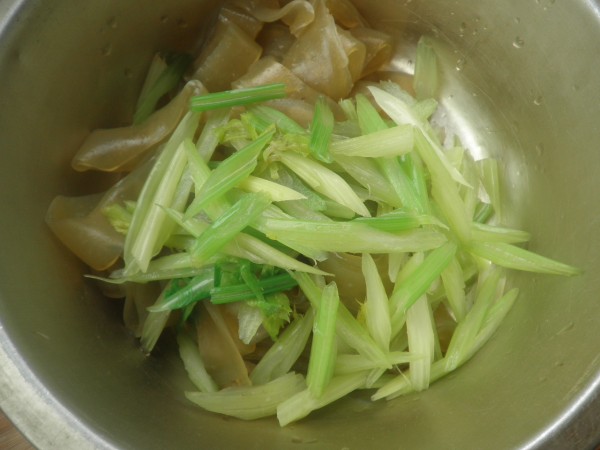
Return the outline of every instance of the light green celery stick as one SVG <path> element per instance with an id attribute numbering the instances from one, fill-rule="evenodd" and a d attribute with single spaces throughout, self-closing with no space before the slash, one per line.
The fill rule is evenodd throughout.
<path id="1" fill-rule="evenodd" d="M 384 351 L 388 351 L 391 337 L 391 327 L 388 297 L 377 267 L 373 259 L 370 254 L 362 254 L 362 272 L 365 280 L 366 288 L 366 300 L 363 307 L 367 328 L 375 341 Z"/>
<path id="2" fill-rule="evenodd" d="M 162 207 L 170 207 L 170 206 L 187 162 L 184 149 L 180 143 L 194 134 L 199 122 L 199 115 L 194 113 L 187 113 L 165 145 L 154 165 L 141 191 L 125 242 L 124 253 L 124 259 L 128 274 L 147 270 L 150 259 L 159 251 L 163 243 L 158 241 L 162 229 L 167 219 L 167 215 Z"/>
<path id="3" fill-rule="evenodd" d="M 230 387 L 214 393 L 190 392 L 185 393 L 187 399 L 206 410 L 246 420 L 250 420 L 276 415 L 278 405 L 302 391 L 305 387 L 304 378 L 299 374 L 289 373 L 266 384 L 257 386 L 250 386 Z"/>
<path id="4" fill-rule="evenodd" d="M 415 71 L 413 81 L 413 86 L 418 100 L 437 97 L 438 87 L 438 68 L 436 55 L 430 40 L 426 37 L 421 37 L 418 42 L 415 59 Z"/>
<path id="5" fill-rule="evenodd" d="M 432 183 L 432 196 L 437 203 L 440 209 L 446 218 L 451 228 L 457 236 L 463 242 L 468 242 L 470 238 L 471 224 L 472 215 L 468 214 L 465 204 L 460 196 L 457 184 L 453 180 L 431 145 L 422 132 L 416 130 L 415 137 L 416 149 L 431 173 Z"/>
<path id="6" fill-rule="evenodd" d="M 361 355 L 349 354 L 338 354 L 334 372 L 336 375 L 340 375 L 358 372 L 380 368 L 376 362 Z M 422 358 L 422 356 L 407 352 L 399 352 L 390 352 L 388 356 L 389 362 L 393 365 L 402 365 Z"/>
<path id="7" fill-rule="evenodd" d="M 302 316 L 297 317 L 279 336 L 277 340 L 262 357 L 250 374 L 250 378 L 253 383 L 257 385 L 264 384 L 289 372 L 304 350 L 309 339 L 314 318 L 314 309 L 311 308 Z"/>
<path id="8" fill-rule="evenodd" d="M 489 197 L 490 202 L 498 219 L 502 222 L 503 215 L 500 188 L 500 178 L 499 174 L 498 161 L 493 158 L 486 158 L 476 162 L 478 168 L 480 173 L 480 179 Z"/>
<path id="9" fill-rule="evenodd" d="M 459 186 L 459 192 L 463 200 L 467 216 L 470 218 L 474 217 L 476 208 L 479 201 L 478 195 L 480 188 L 480 181 L 478 172 L 473 159 L 470 153 L 466 152 L 462 162 L 461 172 L 471 187 Z"/>
<path id="10" fill-rule="evenodd" d="M 374 401 L 385 398 L 389 400 L 415 391 L 414 387 L 411 382 L 410 369 L 409 369 L 386 383 L 377 390 L 370 398 Z M 430 371 L 430 383 L 436 381 L 449 373 L 445 368 L 445 358 L 432 363 Z"/>
<path id="11" fill-rule="evenodd" d="M 154 270 L 151 263 L 147 272 L 143 273 L 139 273 L 131 276 L 123 276 L 123 271 L 119 270 L 111 273 L 111 278 L 107 278 L 90 275 L 85 275 L 87 278 L 94 279 L 113 284 L 122 284 L 128 282 L 144 284 L 153 281 L 162 281 L 166 280 L 193 277 L 199 274 L 204 268 L 202 267 L 198 268 L 189 266 L 191 260 L 187 254 L 186 266 L 181 268 L 165 269 Z"/>
<path id="12" fill-rule="evenodd" d="M 340 101 L 339 104 L 342 110 L 348 121 L 357 122 L 358 120 L 357 112 L 356 107 L 353 100 L 349 98 Z"/>
<path id="13" fill-rule="evenodd" d="M 462 268 L 455 256 L 450 262 L 446 268 L 442 271 L 441 276 L 442 281 L 446 294 L 449 306 L 457 322 L 463 321 L 467 313 L 467 305 L 466 301 L 464 276 Z"/>
<path id="14" fill-rule="evenodd" d="M 453 259 L 457 249 L 457 245 L 451 241 L 429 253 L 423 261 L 406 279 L 398 281 L 390 299 L 390 309 L 393 321 L 397 320 L 398 317 L 403 316 L 406 312 L 417 299 L 424 295 L 431 285 L 441 274 Z"/>
<path id="15" fill-rule="evenodd" d="M 421 355 L 421 359 L 410 362 L 410 378 L 412 386 L 417 392 L 428 388 L 430 383 L 430 377 L 431 365 L 434 359 L 435 338 L 433 318 L 429 303 L 426 295 L 423 295 L 406 311 L 406 322 L 409 350 L 411 353 Z"/>
<path id="16" fill-rule="evenodd" d="M 434 216 L 420 215 L 400 209 L 378 215 L 377 217 L 365 218 L 360 218 L 354 219 L 354 222 L 366 224 L 374 228 L 392 233 L 404 231 L 417 228 L 423 225 L 435 225 L 446 230 L 448 228 Z"/>
<path id="17" fill-rule="evenodd" d="M 183 141 L 184 148 L 188 163 L 188 170 L 193 180 L 195 189 L 195 193 L 197 196 L 204 184 L 208 179 L 211 173 L 210 169 L 198 151 L 196 146 L 195 146 L 190 138 Z"/>
<path id="18" fill-rule="evenodd" d="M 402 267 L 405 263 L 407 259 L 407 253 L 390 253 L 388 256 L 388 278 L 392 283 L 396 283 L 398 275 Z"/>
<path id="19" fill-rule="evenodd" d="M 213 154 L 219 143 L 219 138 L 216 130 L 225 125 L 229 120 L 231 112 L 229 109 L 210 111 L 206 116 L 208 117 L 196 144 L 198 153 L 203 160 L 207 162 L 211 159 Z"/>
<path id="20" fill-rule="evenodd" d="M 530 233 L 525 231 L 501 227 L 493 225 L 489 225 L 481 223 L 473 222 L 471 236 L 473 241 L 500 243 L 512 244 L 521 243 L 529 241 L 531 237 Z"/>
<path id="21" fill-rule="evenodd" d="M 326 206 L 323 212 L 324 214 L 333 219 L 338 219 L 349 220 L 354 218 L 356 213 L 347 207 L 336 202 L 331 200 L 325 200 L 325 204 Z M 353 188 L 356 193 L 361 197 L 359 193 L 357 188 Z"/>
<path id="22" fill-rule="evenodd" d="M 343 303 L 339 304 L 336 325 L 336 331 L 339 337 L 350 347 L 365 357 L 375 362 L 380 367 L 390 368 L 391 364 L 386 354 L 375 342 L 366 330 L 348 310 Z M 318 309 L 321 299 L 321 287 L 316 283 L 323 278 L 316 277 L 317 282 L 306 273 L 295 273 L 293 275 L 302 291 L 311 303 L 314 308 Z"/>
<path id="23" fill-rule="evenodd" d="M 393 234 L 378 230 L 362 223 L 352 222 L 325 222 L 273 219 L 262 219 L 260 223 L 260 230 L 266 234 L 271 239 L 284 241 L 287 243 L 298 244 L 323 251 L 334 252 L 367 253 L 413 252 L 430 250 L 439 247 L 447 241 L 444 235 L 435 231 L 419 229 Z"/>
<path id="24" fill-rule="evenodd" d="M 263 178 L 257 177 L 250 175 L 238 185 L 239 188 L 249 192 L 261 192 L 267 194 L 273 202 L 281 202 L 305 199 L 308 197 L 294 190 L 275 182 L 267 180 Z"/>
<path id="25" fill-rule="evenodd" d="M 428 120 L 436 111 L 438 107 L 438 102 L 433 98 L 426 98 L 426 99 L 419 101 L 411 107 L 413 111 L 422 121 Z"/>
<path id="26" fill-rule="evenodd" d="M 470 355 L 475 343 L 477 335 L 480 331 L 487 312 L 495 299 L 500 281 L 500 269 L 492 267 L 487 271 L 481 274 L 478 282 L 475 302 L 463 321 L 458 324 L 451 339 L 445 356 L 446 362 L 446 371 L 452 371 L 465 362 Z"/>
<path id="27" fill-rule="evenodd" d="M 477 223 L 487 223 L 490 219 L 494 213 L 494 209 L 491 204 L 483 202 L 479 202 L 476 208 L 474 218 L 473 216 L 473 221 Z"/>
<path id="28" fill-rule="evenodd" d="M 467 247 L 471 253 L 484 259 L 488 260 L 497 265 L 511 269 L 547 274 L 561 275 L 566 276 L 574 276 L 582 273 L 581 269 L 553 260 L 516 246 L 500 242 L 473 242 Z"/>
<path id="29" fill-rule="evenodd" d="M 208 373 L 204 363 L 199 352 L 197 344 L 187 332 L 183 331 L 177 334 L 177 340 L 180 356 L 184 364 L 185 369 L 190 379 L 201 392 L 216 392 L 219 388 L 215 382 Z"/>
<path id="30" fill-rule="evenodd" d="M 336 173 L 317 162 L 294 152 L 282 152 L 277 154 L 280 161 L 303 180 L 316 191 L 325 196 L 341 204 L 346 206 L 360 215 L 365 216 L 370 216 L 369 211 L 358 196 L 345 180 Z"/>
<path id="31" fill-rule="evenodd" d="M 275 124 L 278 129 L 284 133 L 299 134 L 306 134 L 306 130 L 296 122 L 285 114 L 273 108 L 263 105 L 253 105 L 248 108 L 249 112 L 256 117 L 259 121 L 263 123 L 263 127 L 265 128 L 271 124 Z"/>
<path id="32" fill-rule="evenodd" d="M 309 390 L 314 397 L 319 398 L 323 393 L 332 377 L 337 353 L 336 342 L 336 325 L 337 313 L 340 302 L 336 284 L 332 282 L 325 287 L 322 291 L 320 303 L 317 308 L 313 326 L 313 334 L 310 357 L 307 371 L 306 382 Z"/>
<path id="33" fill-rule="evenodd" d="M 414 194 L 416 198 L 416 204 L 419 212 L 423 214 L 430 214 L 431 208 L 430 203 L 428 183 L 429 174 L 426 174 L 424 169 L 422 160 L 417 153 L 413 151 L 401 158 L 401 166 L 404 170 L 411 181 L 412 182 Z"/>
<path id="34" fill-rule="evenodd" d="M 216 109 L 229 108 L 257 103 L 261 103 L 267 101 L 286 97 L 286 86 L 282 83 L 275 83 L 261 86 L 232 90 L 202 95 L 193 97 L 190 102 L 190 110 L 198 112 L 207 111 Z"/>
<path id="35" fill-rule="evenodd" d="M 334 118 L 333 113 L 329 107 L 324 97 L 319 97 L 316 103 L 312 122 L 310 127 L 311 133 L 309 148 L 313 157 L 318 160 L 325 163 L 331 163 L 332 161 L 329 151 L 334 125 Z"/>
<path id="36" fill-rule="evenodd" d="M 307 416 L 312 412 L 325 406 L 364 386 L 370 371 L 366 371 L 345 375 L 337 376 L 333 378 L 321 396 L 317 398 L 311 393 L 309 389 L 305 389 L 279 404 L 277 408 L 277 416 L 279 423 L 282 427 L 299 420 Z"/>
<path id="37" fill-rule="evenodd" d="M 239 233 L 257 218 L 270 204 L 270 199 L 264 194 L 252 193 L 254 194 L 245 194 L 227 211 L 215 221 L 201 234 L 196 242 L 190 250 L 190 253 L 197 264 L 202 264 L 219 251 L 235 237 Z"/>
<path id="38" fill-rule="evenodd" d="M 340 155 L 335 155 L 334 159 L 342 168 L 346 172 L 367 190 L 374 197 L 397 208 L 404 204 L 389 181 L 382 173 L 380 169 L 377 161 L 370 158 L 351 157 Z"/>
<path id="39" fill-rule="evenodd" d="M 149 354 L 153 349 L 165 326 L 171 312 L 167 310 L 168 311 L 150 312 L 147 316 L 144 322 L 140 338 L 141 347 L 143 351 Z M 169 293 L 172 288 L 173 282 L 169 281 L 157 299 L 154 304 L 157 305 L 161 304 L 164 300 L 165 296 Z"/>
<path id="40" fill-rule="evenodd" d="M 388 128 L 365 135 L 359 137 L 337 140 L 331 144 L 330 151 L 334 155 L 354 156 L 372 158 L 401 156 L 413 150 L 413 128 L 409 125 L 400 125 L 390 128 Z"/>
<path id="41" fill-rule="evenodd" d="M 357 118 L 361 132 L 365 135 L 388 129 L 388 126 L 379 113 L 364 94 L 356 94 L 356 112 Z"/>
<path id="42" fill-rule="evenodd" d="M 303 201 L 289 201 L 278 205 L 285 213 L 291 216 L 300 220 L 315 221 L 323 221 L 328 222 L 332 221 L 332 219 L 319 211 L 315 211 L 308 206 L 307 202 Z"/>
<path id="43" fill-rule="evenodd" d="M 409 210 L 416 211 L 421 213 L 425 213 L 425 206 L 421 202 L 411 181 L 403 169 L 398 158 L 384 158 L 376 160 L 381 171 L 385 176 L 393 188 L 397 195 L 401 200 L 403 206 Z"/>
<path id="44" fill-rule="evenodd" d="M 212 171 L 210 175 L 197 194 L 194 200 L 188 208 L 186 212 L 186 219 L 199 213 L 212 201 L 223 195 L 242 181 L 253 172 L 256 167 L 259 154 L 271 139 L 274 133 L 271 131 L 264 134 L 243 149 L 237 152 L 219 164 L 217 168 Z"/>
<path id="45" fill-rule="evenodd" d="M 165 296 L 161 303 L 156 303 L 147 309 L 148 311 L 155 312 L 165 311 L 185 308 L 191 304 L 210 297 L 211 291 L 214 286 L 214 266 L 206 266 L 203 271 L 194 277 L 184 286 L 175 292 Z"/>

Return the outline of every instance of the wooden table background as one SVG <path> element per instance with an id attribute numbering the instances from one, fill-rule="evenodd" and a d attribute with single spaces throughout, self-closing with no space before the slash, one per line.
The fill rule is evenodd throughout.
<path id="1" fill-rule="evenodd" d="M 11 423 L 5 415 L 0 410 L 0 450 L 32 450 L 34 448 Z"/>

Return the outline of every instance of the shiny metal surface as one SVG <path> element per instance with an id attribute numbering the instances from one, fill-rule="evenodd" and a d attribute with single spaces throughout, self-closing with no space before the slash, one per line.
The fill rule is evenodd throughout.
<path id="1" fill-rule="evenodd" d="M 378 1 L 372 19 L 401 37 L 409 49 L 416 32 L 433 32 L 443 63 L 443 103 L 460 135 L 475 153 L 491 153 L 502 159 L 507 175 L 504 186 L 512 223 L 533 232 L 530 248 L 585 268 L 585 275 L 571 280 L 521 274 L 511 280 L 523 290 L 519 301 L 491 343 L 457 373 L 434 384 L 430 391 L 374 406 L 357 396 L 282 430 L 271 419 L 248 423 L 222 419 L 199 410 L 187 403 L 181 392 L 189 386 L 176 356 L 168 356 L 168 342 L 150 359 L 143 356 L 120 322 L 119 304 L 104 300 L 80 277 L 85 269 L 55 242 L 43 223 L 44 212 L 54 194 L 98 190 L 105 180 L 89 187 L 69 171 L 68 160 L 91 127 L 121 124 L 128 116 L 149 58 L 155 49 L 189 46 L 215 2 L 192 0 L 162 2 L 90 0 L 84 3 L 0 0 L 0 12 L 0 227 L 3 245 L 0 254 L 0 406 L 38 448 L 114 448 L 299 449 L 354 449 L 377 448 L 536 449 L 591 448 L 600 441 L 600 300 L 600 258 L 600 182 L 600 128 L 597 117 L 600 110 L 600 4 L 584 0 L 482 0 Z M 361 8 L 374 2 L 357 0 Z M 395 63 L 410 66 L 410 59 Z"/>

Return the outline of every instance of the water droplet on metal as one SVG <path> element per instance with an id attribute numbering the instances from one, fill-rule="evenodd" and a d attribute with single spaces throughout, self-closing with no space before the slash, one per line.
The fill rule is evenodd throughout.
<path id="1" fill-rule="evenodd" d="M 539 106 L 541 106 L 543 103 L 543 98 L 540 94 L 540 96 L 535 97 L 533 101 L 534 105 Z"/>
<path id="2" fill-rule="evenodd" d="M 456 70 L 458 71 L 462 71 L 464 68 L 466 64 L 466 60 L 465 58 L 461 58 L 457 60 L 456 65 Z"/>
<path id="3" fill-rule="evenodd" d="M 514 48 L 520 49 L 521 48 L 525 45 L 525 43 L 523 39 L 517 36 L 513 42 L 512 44 Z"/>

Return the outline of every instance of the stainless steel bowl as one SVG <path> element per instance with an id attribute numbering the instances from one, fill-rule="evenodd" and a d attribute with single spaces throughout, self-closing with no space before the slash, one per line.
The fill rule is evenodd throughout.
<path id="1" fill-rule="evenodd" d="M 470 149 L 499 156 L 507 173 L 504 185 L 511 222 L 534 233 L 530 248 L 584 268 L 586 274 L 573 280 L 520 274 L 512 279 L 522 290 L 521 298 L 489 345 L 455 374 L 434 384 L 428 391 L 386 403 L 371 404 L 358 397 L 345 400 L 283 430 L 273 421 L 241 422 L 207 414 L 187 403 L 181 391 L 189 387 L 176 356 L 169 356 L 167 342 L 156 356 L 145 358 L 120 322 L 119 304 L 102 299 L 82 278 L 85 269 L 52 238 L 42 219 L 53 195 L 98 190 L 103 180 L 91 186 L 69 171 L 68 161 L 90 128 L 120 124 L 127 118 L 153 50 L 164 48 L 185 48 L 193 45 L 216 2 L 195 0 L 145 1 L 89 0 L 85 2 L 6 0 L 0 1 L 0 219 L 0 406 L 35 445 L 41 448 L 66 448 L 347 449 L 436 448 L 479 449 L 590 448 L 600 440 L 600 300 L 600 237 L 600 150 L 600 79 L 600 3 L 596 0 L 456 0 L 356 1 L 361 8 L 376 5 L 370 19 L 401 36 L 409 49 L 417 32 L 433 33 L 443 62 L 444 79 L 443 102 Z M 410 66 L 411 61 L 399 58 L 395 63 Z"/>

